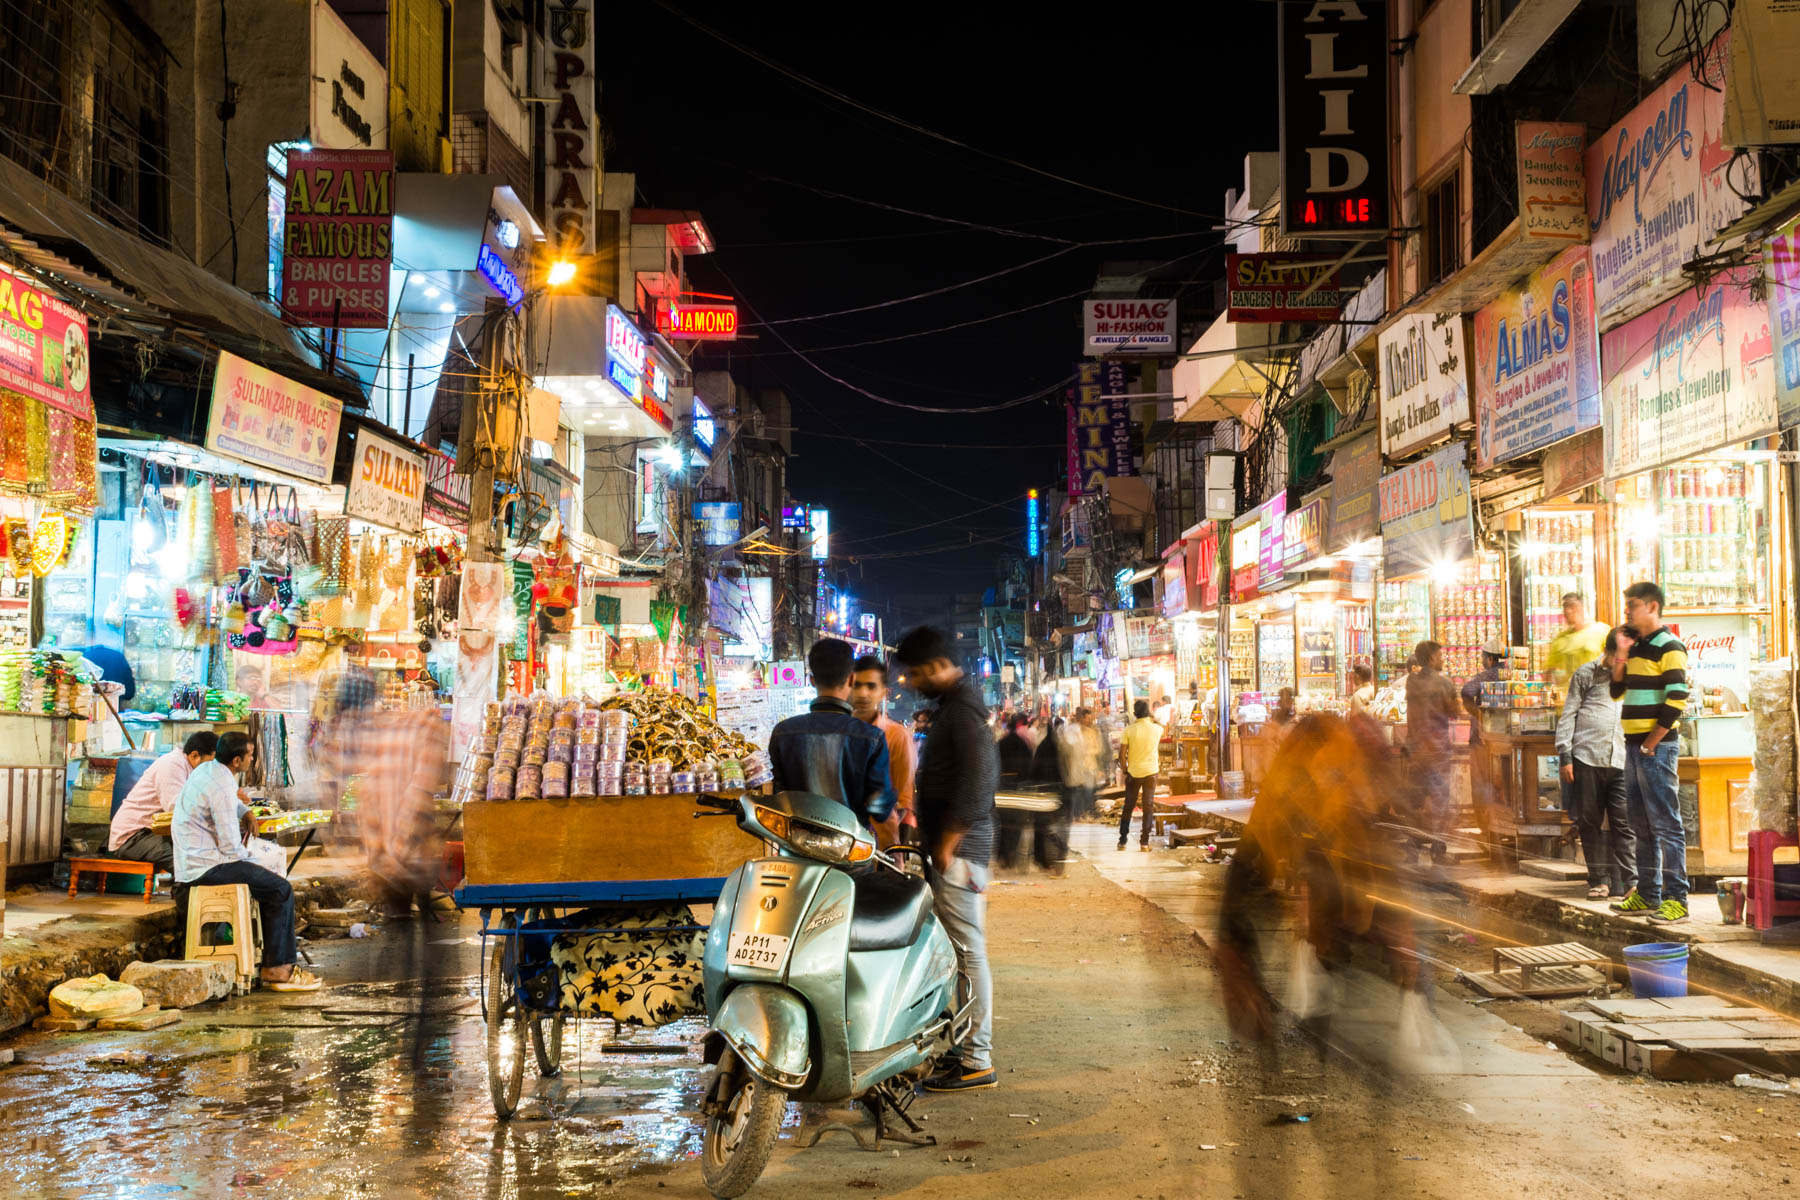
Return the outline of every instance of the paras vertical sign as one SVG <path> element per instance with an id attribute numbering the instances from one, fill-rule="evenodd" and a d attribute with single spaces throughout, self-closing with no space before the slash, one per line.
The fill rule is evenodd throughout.
<path id="1" fill-rule="evenodd" d="M 542 95 L 547 96 L 543 176 L 544 220 L 551 245 L 562 254 L 587 255 L 595 252 L 596 156 L 593 0 L 550 0 L 545 9 L 548 52 L 543 61 Z"/>
<path id="2" fill-rule="evenodd" d="M 1031 489 L 1027 494 L 1026 515 L 1027 522 L 1026 547 L 1028 557 L 1035 558 L 1039 555 L 1041 547 L 1040 522 L 1040 507 L 1039 494 L 1036 489 Z"/>

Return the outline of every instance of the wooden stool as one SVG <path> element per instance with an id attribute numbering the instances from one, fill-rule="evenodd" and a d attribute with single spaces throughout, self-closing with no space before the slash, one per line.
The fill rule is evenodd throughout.
<path id="1" fill-rule="evenodd" d="M 144 879 L 144 901 L 146 905 L 150 904 L 154 893 L 154 877 L 155 867 L 153 863 L 110 858 L 84 857 L 70 859 L 69 895 L 75 898 L 80 875 L 85 872 L 102 876 L 97 888 L 102 894 L 106 890 L 104 876 L 112 874 L 135 875 Z"/>
<path id="2" fill-rule="evenodd" d="M 264 941 L 260 907 L 253 902 L 247 884 L 195 886 L 189 890 L 185 956 L 188 960 L 223 958 L 235 961 L 236 993 L 247 994 L 256 982 Z M 231 941 L 221 939 L 219 926 L 227 927 Z"/>

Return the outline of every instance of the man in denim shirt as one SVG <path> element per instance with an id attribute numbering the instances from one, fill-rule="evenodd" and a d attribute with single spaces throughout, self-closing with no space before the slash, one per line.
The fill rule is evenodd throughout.
<path id="1" fill-rule="evenodd" d="M 1624 779 L 1626 748 L 1620 717 L 1620 703 L 1611 696 L 1612 667 L 1620 651 L 1616 631 L 1604 633 L 1603 656 L 1574 669 L 1554 737 L 1569 815 L 1576 825 L 1587 867 L 1589 899 L 1622 898 L 1637 886 L 1636 835 L 1629 818 Z"/>
<path id="2" fill-rule="evenodd" d="M 856 718 L 849 700 L 855 651 L 846 641 L 827 638 L 816 642 L 807 658 L 817 695 L 808 713 L 784 719 L 772 730 L 768 748 L 776 789 L 803 791 L 836 799 L 854 812 L 861 823 L 872 830 L 883 847 L 892 845 L 897 835 L 896 795 L 891 779 L 887 738 L 879 728 Z"/>

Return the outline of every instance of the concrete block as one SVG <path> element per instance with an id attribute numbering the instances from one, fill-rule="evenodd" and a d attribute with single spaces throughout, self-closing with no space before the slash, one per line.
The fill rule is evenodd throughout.
<path id="1" fill-rule="evenodd" d="M 1652 1074 L 1658 1062 L 1658 1051 L 1667 1056 L 1670 1048 L 1663 1043 L 1627 1041 L 1623 1045 L 1625 1069 L 1640 1074 Z"/>
<path id="2" fill-rule="evenodd" d="M 1518 864 L 1519 873 L 1525 876 L 1560 882 L 1585 882 L 1587 875 L 1586 868 L 1583 864 L 1568 860 L 1532 859 L 1521 859 Z"/>
<path id="3" fill-rule="evenodd" d="M 126 967 L 120 978 L 143 992 L 147 1002 L 154 1003 L 165 1009 L 185 1008 L 230 995 L 235 981 L 232 961 L 225 959 L 195 960 L 168 959 L 154 962 L 134 962 Z"/>
<path id="4" fill-rule="evenodd" d="M 93 1029 L 96 1023 L 92 1018 L 65 1018 L 46 1016 L 35 1020 L 32 1025 L 34 1029 L 47 1032 L 75 1032 Z"/>
<path id="5" fill-rule="evenodd" d="M 143 1011 L 129 1016 L 103 1019 L 99 1021 L 97 1027 L 102 1030 L 147 1031 L 172 1025 L 182 1019 L 179 1010 L 163 1008 Z"/>

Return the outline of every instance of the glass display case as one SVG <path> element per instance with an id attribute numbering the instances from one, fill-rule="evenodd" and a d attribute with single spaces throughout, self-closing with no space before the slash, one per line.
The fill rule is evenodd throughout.
<path id="1" fill-rule="evenodd" d="M 1562 596 L 1575 592 L 1583 597 L 1592 616 L 1596 602 L 1595 515 L 1591 509 L 1542 509 L 1528 510 L 1524 515 L 1523 539 L 1518 553 L 1522 574 L 1525 627 L 1524 642 L 1533 651 L 1533 670 L 1543 672 L 1549 644 L 1563 628 Z"/>
<path id="2" fill-rule="evenodd" d="M 1295 687 L 1295 625 L 1292 619 L 1260 621 L 1256 623 L 1258 687 L 1265 694 L 1275 694 L 1281 687 Z"/>
<path id="3" fill-rule="evenodd" d="M 1379 677 L 1384 680 L 1404 679 L 1407 674 L 1407 665 L 1418 643 L 1431 637 L 1431 605 L 1430 586 L 1425 580 L 1382 581 L 1378 587 L 1375 625 L 1377 652 L 1376 665 Z"/>
<path id="4" fill-rule="evenodd" d="M 1772 530 L 1771 477 L 1768 461 L 1726 455 L 1699 459 L 1618 481 L 1614 493 L 1618 515 L 1618 559 L 1621 580 L 1654 579 L 1663 587 L 1669 612 L 1766 609 L 1771 603 L 1770 558 Z"/>
<path id="5" fill-rule="evenodd" d="M 1301 601 L 1295 609 L 1298 649 L 1298 671 L 1297 694 L 1303 698 L 1327 699 L 1341 694 L 1338 605 L 1329 601 Z"/>
<path id="6" fill-rule="evenodd" d="M 28 649 L 30 645 L 30 615 L 32 588 L 31 576 L 6 575 L 0 577 L 0 650 L 13 650 Z"/>
<path id="7" fill-rule="evenodd" d="M 1450 577 L 1433 584 L 1433 624 L 1436 640 L 1444 645 L 1445 673 L 1459 686 L 1481 670 L 1480 645 L 1492 639 L 1506 639 L 1505 598 L 1500 555 L 1480 551 L 1474 561 L 1461 564 Z"/>
<path id="8" fill-rule="evenodd" d="M 1231 690 L 1234 696 L 1255 687 L 1256 647 L 1254 626 L 1248 622 L 1234 623 L 1229 634 L 1229 669 Z"/>

